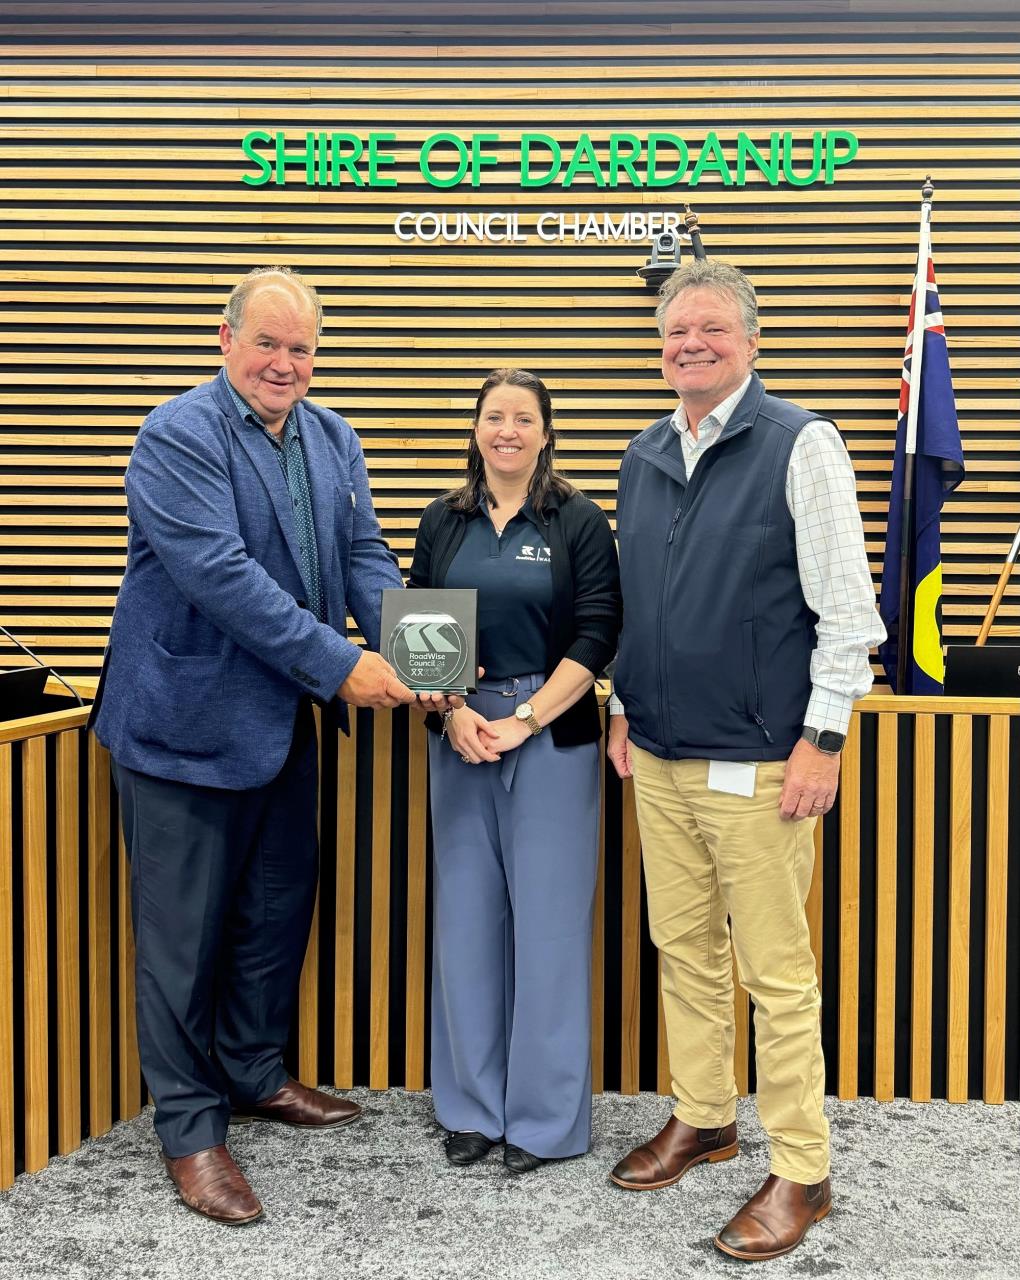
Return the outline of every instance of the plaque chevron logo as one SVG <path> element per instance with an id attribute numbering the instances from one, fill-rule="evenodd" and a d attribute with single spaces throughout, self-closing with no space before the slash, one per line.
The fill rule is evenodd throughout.
<path id="1" fill-rule="evenodd" d="M 403 682 L 413 689 L 443 690 L 458 688 L 468 653 L 467 638 L 458 620 L 449 613 L 416 611 L 404 615 L 391 632 L 387 645 L 387 658 Z"/>
<path id="2" fill-rule="evenodd" d="M 403 634 L 405 643 L 411 652 L 420 654 L 433 653 L 445 654 L 458 652 L 459 646 L 448 638 L 444 631 L 444 627 L 448 628 L 453 619 L 448 618 L 441 622 L 416 623 L 407 625 Z"/>

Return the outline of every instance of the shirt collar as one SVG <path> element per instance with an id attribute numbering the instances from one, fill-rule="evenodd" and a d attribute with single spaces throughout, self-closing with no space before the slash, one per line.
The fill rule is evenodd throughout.
<path id="1" fill-rule="evenodd" d="M 699 424 L 699 440 L 704 433 L 721 430 L 728 422 L 740 401 L 747 391 L 753 376 L 749 374 L 739 387 L 704 416 Z M 681 437 L 689 434 L 688 421 L 682 400 L 671 418 L 672 429 Z"/>
<path id="2" fill-rule="evenodd" d="M 544 531 L 544 526 L 549 523 L 548 518 L 542 518 L 535 511 L 529 494 L 517 514 L 522 515 L 540 532 Z M 486 503 L 479 503 L 472 512 L 468 513 L 468 519 L 486 518 L 491 520 L 492 514 Z"/>
<path id="3" fill-rule="evenodd" d="M 228 391 L 242 421 L 257 426 L 271 436 L 275 435 L 268 430 L 263 419 L 240 394 L 233 386 L 224 370 L 223 378 Z M 296 409 L 292 408 L 285 421 L 283 430 L 278 438 L 274 437 L 277 443 L 283 444 L 287 442 L 292 434 L 297 432 L 297 420 Z"/>

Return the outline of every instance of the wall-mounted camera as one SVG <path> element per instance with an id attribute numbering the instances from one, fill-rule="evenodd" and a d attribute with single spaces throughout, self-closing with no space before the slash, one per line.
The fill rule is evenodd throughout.
<path id="1" fill-rule="evenodd" d="M 681 244 L 691 245 L 690 236 L 667 230 L 659 233 L 652 238 L 652 249 L 650 257 L 637 273 L 649 287 L 658 289 L 681 264 Z"/>
<path id="2" fill-rule="evenodd" d="M 652 237 L 652 253 L 643 267 L 639 268 L 637 273 L 649 287 L 659 289 L 672 273 L 680 267 L 682 245 L 696 259 L 703 259 L 707 256 L 702 242 L 698 217 L 691 209 L 690 205 L 685 205 L 684 224 L 687 232 L 680 232 L 670 229 L 666 229 Z"/>

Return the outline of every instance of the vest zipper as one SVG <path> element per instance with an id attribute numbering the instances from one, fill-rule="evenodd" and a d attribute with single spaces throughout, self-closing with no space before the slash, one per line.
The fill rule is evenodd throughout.
<path id="1" fill-rule="evenodd" d="M 761 691 L 756 660 L 754 626 L 752 621 L 750 628 L 750 647 L 749 658 L 754 690 L 754 708 L 749 708 L 752 719 L 768 744 L 773 745 L 774 739 L 767 727 L 760 713 L 761 701 Z"/>
<path id="2" fill-rule="evenodd" d="M 753 719 L 769 744 L 773 744 L 774 740 L 767 728 L 763 720 L 759 714 L 755 713 Z"/>
<path id="3" fill-rule="evenodd" d="M 659 693 L 660 739 L 664 746 L 668 746 L 668 691 L 666 631 L 666 620 L 664 607 L 667 580 L 669 575 L 669 548 L 673 542 L 675 533 L 683 510 L 683 499 L 674 512 L 667 539 L 667 549 L 660 588 L 658 611 L 660 626 L 659 649 Z"/>

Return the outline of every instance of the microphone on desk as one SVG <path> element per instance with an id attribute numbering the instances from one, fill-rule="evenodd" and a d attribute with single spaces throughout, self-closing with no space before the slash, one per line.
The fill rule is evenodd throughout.
<path id="1" fill-rule="evenodd" d="M 48 668 L 50 674 L 64 686 L 75 699 L 79 706 L 84 706 L 83 700 L 77 691 L 61 676 L 44 662 L 27 646 L 20 641 L 5 627 L 0 624 L 0 633 L 18 648 L 32 658 L 39 666 Z"/>

